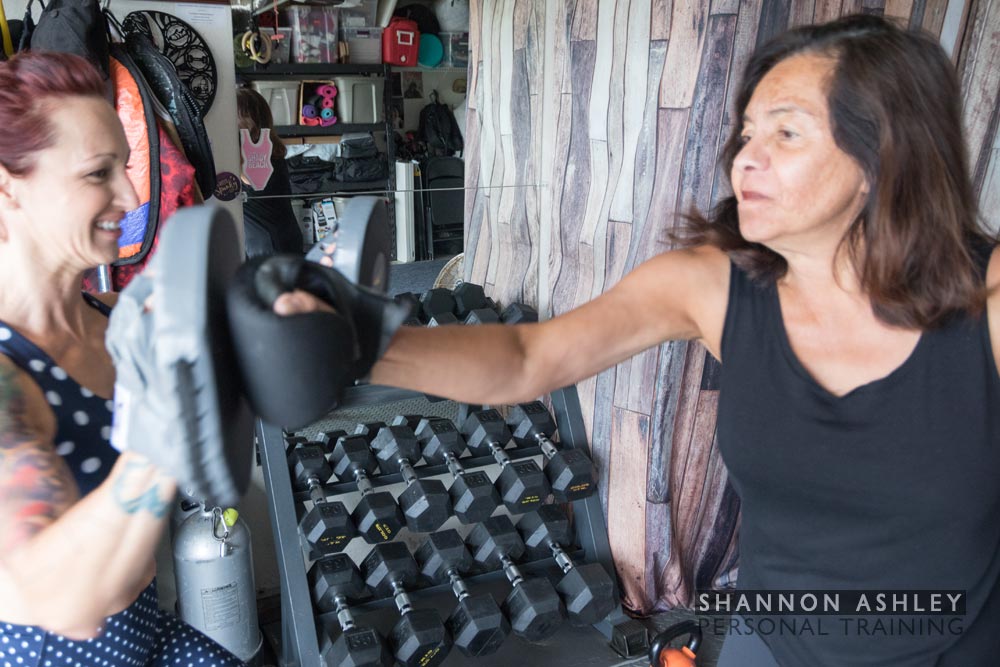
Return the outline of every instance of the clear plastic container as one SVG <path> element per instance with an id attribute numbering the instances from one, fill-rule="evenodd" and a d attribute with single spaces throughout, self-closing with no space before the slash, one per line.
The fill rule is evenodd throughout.
<path id="1" fill-rule="evenodd" d="M 338 11 L 328 7 L 292 6 L 287 9 L 287 18 L 292 31 L 292 57 L 296 63 L 338 63 Z"/>
<path id="2" fill-rule="evenodd" d="M 439 65 L 441 67 L 468 68 L 469 59 L 469 32 L 442 32 L 438 35 L 442 44 L 443 50 L 443 58 Z"/>
<path id="3" fill-rule="evenodd" d="M 367 27 L 363 28 L 354 28 L 345 26 L 342 30 L 342 38 L 348 45 L 351 64 L 382 64 L 382 28 Z"/>

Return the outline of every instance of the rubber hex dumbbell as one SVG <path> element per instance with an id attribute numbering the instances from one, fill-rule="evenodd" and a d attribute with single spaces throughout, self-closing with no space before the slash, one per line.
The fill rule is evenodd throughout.
<path id="1" fill-rule="evenodd" d="M 521 445 L 538 444 L 546 458 L 545 472 L 556 501 L 561 503 L 570 502 L 588 497 L 594 493 L 597 487 L 596 475 L 593 463 L 583 452 L 573 449 L 557 449 L 551 440 L 556 431 L 556 425 L 547 408 L 539 401 L 519 404 L 510 410 L 508 417 L 508 421 L 515 440 Z"/>
<path id="2" fill-rule="evenodd" d="M 517 528 L 529 553 L 536 557 L 551 555 L 565 574 L 556 586 L 570 615 L 585 624 L 594 624 L 607 616 L 618 605 L 613 581 L 602 565 L 595 563 L 576 565 L 565 552 L 563 545 L 572 543 L 568 518 L 557 505 L 545 505 L 527 514 L 519 522 Z"/>
<path id="3" fill-rule="evenodd" d="M 482 286 L 474 283 L 461 282 L 452 290 L 452 294 L 455 305 L 455 313 L 459 319 L 464 320 L 474 310 L 486 308 L 486 298 L 484 290 Z"/>
<path id="4" fill-rule="evenodd" d="M 362 564 L 361 570 L 366 583 L 381 597 L 393 597 L 401 617 L 390 632 L 389 643 L 397 661 L 405 667 L 432 667 L 442 662 L 450 651 L 452 641 L 436 610 L 427 609 L 414 609 L 406 590 L 413 587 L 418 577 L 418 568 L 405 544 L 401 542 L 392 542 L 375 545 Z"/>
<path id="5" fill-rule="evenodd" d="M 325 453 L 319 445 L 302 445 L 291 451 L 289 461 L 292 467 L 293 480 L 298 488 L 309 491 L 313 504 L 312 508 L 301 517 L 300 530 L 310 548 L 312 559 L 342 551 L 356 534 L 355 527 L 343 503 L 327 500 L 323 491 L 323 485 L 332 475 Z"/>
<path id="6" fill-rule="evenodd" d="M 564 606 L 558 594 L 547 579 L 539 578 L 525 579 L 513 561 L 524 555 L 524 544 L 507 515 L 498 515 L 480 523 L 471 531 L 466 540 L 476 562 L 488 570 L 502 569 L 512 585 L 512 591 L 503 602 L 501 607 L 509 622 L 514 633 L 530 641 L 540 641 L 552 636 L 557 630 L 565 614 Z"/>
<path id="7" fill-rule="evenodd" d="M 334 471 L 340 481 L 351 479 L 356 481 L 360 498 L 352 513 L 352 518 L 357 530 L 367 543 L 374 544 L 390 541 L 395 538 L 405 521 L 402 513 L 393 496 L 387 492 L 375 492 L 368 476 L 374 473 L 377 465 L 366 438 L 362 435 L 350 435 L 339 438 L 333 449 Z"/>
<path id="8" fill-rule="evenodd" d="M 406 426 L 415 432 L 423 418 L 421 415 L 397 415 L 390 421 L 390 425 L 397 426 Z"/>
<path id="9" fill-rule="evenodd" d="M 533 460 L 527 459 L 512 461 L 504 450 L 504 445 L 511 440 L 511 433 L 499 412 L 493 409 L 472 412 L 462 426 L 461 433 L 465 436 L 469 450 L 476 456 L 492 455 L 501 467 L 501 472 L 496 481 L 496 485 L 503 503 L 511 513 L 522 513 L 540 506 L 550 493 L 548 483 L 541 470 Z"/>
<path id="10" fill-rule="evenodd" d="M 478 657 L 496 653 L 512 628 L 491 595 L 487 593 L 471 595 L 461 575 L 472 567 L 472 559 L 458 532 L 451 529 L 429 535 L 417 551 L 415 557 L 424 575 L 436 583 L 450 583 L 458 602 L 455 608 L 446 621 L 446 627 L 452 637 L 454 646 L 458 647 L 466 656 Z"/>
<path id="11" fill-rule="evenodd" d="M 494 310 L 487 308 L 482 308 L 471 311 L 464 320 L 464 324 L 468 325 L 487 324 L 496 324 L 501 322 L 500 316 Z"/>
<path id="12" fill-rule="evenodd" d="M 501 316 L 502 321 L 507 324 L 534 323 L 538 321 L 538 313 L 534 308 L 526 304 L 520 303 L 512 303 L 505 308 Z"/>
<path id="13" fill-rule="evenodd" d="M 375 452 L 381 472 L 400 472 L 408 487 L 399 495 L 398 500 L 408 528 L 413 532 L 432 532 L 438 529 L 448 518 L 451 512 L 451 502 L 447 490 L 439 480 L 419 479 L 413 469 L 412 463 L 421 457 L 419 446 L 415 435 L 409 427 L 400 425 L 382 427 L 372 441 L 371 447 Z"/>
<path id="14" fill-rule="evenodd" d="M 366 587 L 357 567 L 349 557 L 343 554 L 323 557 L 314 563 L 309 572 L 308 577 L 315 605 L 321 613 L 335 611 L 342 632 L 334 639 L 324 632 L 320 649 L 326 665 L 333 667 L 391 667 L 393 658 L 380 634 L 373 628 L 356 624 L 349 606 L 365 595 Z"/>
<path id="15" fill-rule="evenodd" d="M 345 430 L 340 429 L 322 432 L 317 442 L 322 446 L 331 467 L 335 467 L 333 456 L 333 451 L 338 440 L 348 434 Z M 338 474 L 338 479 L 341 477 Z"/>
<path id="16" fill-rule="evenodd" d="M 424 320 L 430 322 L 431 319 L 445 313 L 455 314 L 455 301 L 451 291 L 443 288 L 434 288 L 424 292 L 420 297 L 421 311 Z"/>
<path id="17" fill-rule="evenodd" d="M 454 479 L 449 490 L 454 513 L 463 524 L 477 523 L 491 516 L 500 503 L 500 498 L 488 475 L 482 471 L 466 471 L 458 458 L 466 446 L 464 439 L 451 420 L 443 418 L 424 418 L 419 424 L 416 430 L 416 435 L 421 445 L 424 458 L 430 463 L 435 465 L 446 464 Z"/>
<path id="18" fill-rule="evenodd" d="M 357 424 L 354 431 L 355 434 L 364 435 L 369 443 L 372 442 L 379 431 L 386 426 L 385 422 L 378 421 L 376 422 L 369 422 Z"/>

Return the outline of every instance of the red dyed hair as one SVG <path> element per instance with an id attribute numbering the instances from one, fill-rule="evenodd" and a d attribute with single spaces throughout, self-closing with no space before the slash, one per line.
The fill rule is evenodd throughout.
<path id="1" fill-rule="evenodd" d="M 14 176 L 26 176 L 33 170 L 35 153 L 51 146 L 55 141 L 55 129 L 48 117 L 47 111 L 52 100 L 69 96 L 104 97 L 104 84 L 100 74 L 88 60 L 76 55 L 43 51 L 35 52 L 28 51 L 14 55 L 9 61 L 0 62 L 0 164 Z"/>

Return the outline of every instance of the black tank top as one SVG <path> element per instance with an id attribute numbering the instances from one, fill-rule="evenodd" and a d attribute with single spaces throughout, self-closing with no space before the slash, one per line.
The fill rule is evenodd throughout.
<path id="1" fill-rule="evenodd" d="M 755 284 L 733 264 L 721 350 L 723 358 L 717 439 L 733 485 L 742 499 L 740 590 L 817 589 L 957 589 L 967 591 L 967 612 L 961 624 L 962 631 L 902 625 L 896 635 L 872 633 L 827 618 L 824 635 L 792 629 L 763 636 L 781 665 L 862 665 L 1000 665 L 1000 379 L 991 346 L 987 318 L 957 317 L 941 328 L 924 333 L 909 358 L 892 373 L 836 398 L 807 373 L 792 351 L 785 332 L 776 286 Z M 983 252 L 983 277 L 989 255 Z"/>

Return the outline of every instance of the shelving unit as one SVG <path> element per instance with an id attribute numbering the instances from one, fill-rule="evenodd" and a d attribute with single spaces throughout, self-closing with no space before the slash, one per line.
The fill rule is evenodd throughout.
<path id="1" fill-rule="evenodd" d="M 392 259 L 395 259 L 395 198 L 391 195 L 396 191 L 395 172 L 395 150 L 394 129 L 391 122 L 392 68 L 387 64 L 296 63 L 257 65 L 246 68 L 236 68 L 237 81 L 272 80 L 305 80 L 354 75 L 381 76 L 383 81 L 382 121 L 375 123 L 337 123 L 328 127 L 297 125 L 276 126 L 275 131 L 279 137 L 287 138 L 321 136 L 339 136 L 352 133 L 383 132 L 385 139 L 386 178 L 375 181 L 359 182 L 338 182 L 335 193 L 384 192 L 386 196 L 392 241 Z M 306 193 L 300 197 L 307 202 L 311 199 Z"/>
<path id="2" fill-rule="evenodd" d="M 288 467 L 281 428 L 258 421 L 256 435 L 264 476 L 281 583 L 281 616 L 279 664 L 285 667 L 322 665 L 319 634 L 336 625 L 334 614 L 315 615 L 309 590 L 303 553 L 300 544 L 296 504 L 306 500 L 307 494 L 293 490 Z M 577 547 L 567 551 L 577 562 L 599 562 L 610 574 L 615 572 L 599 495 L 595 494 L 571 504 Z M 589 455 L 584 423 L 575 386 L 553 392 L 552 405 L 561 448 L 578 449 Z M 619 607 L 593 627 L 624 654 L 630 654 L 648 643 L 645 627 L 626 617 Z M 347 390 L 341 408 L 369 406 L 422 397 L 419 393 L 378 386 L 359 386 Z M 501 570 L 465 576 L 470 587 L 488 586 L 505 578 Z M 449 590 L 449 584 L 416 588 L 408 593 L 415 601 L 428 600 Z M 553 570 L 552 558 L 517 564 L 527 574 L 544 574 Z M 392 604 L 392 600 L 372 600 L 350 607 L 359 616 Z M 324 490 L 328 495 L 356 491 L 356 483 L 339 481 L 325 485 Z M 538 446 L 505 450 L 514 460 L 540 455 Z M 400 474 L 373 475 L 369 480 L 377 487 L 399 483 Z M 425 466 L 414 468 L 419 478 L 447 473 L 447 466 Z M 493 464 L 491 457 L 462 457 L 462 464 L 468 469 Z M 460 418 L 473 406 L 460 406 Z"/>

